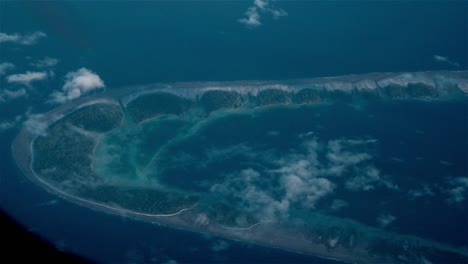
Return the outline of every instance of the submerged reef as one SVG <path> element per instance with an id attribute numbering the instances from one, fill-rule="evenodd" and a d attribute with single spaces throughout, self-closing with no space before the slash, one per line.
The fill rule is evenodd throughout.
<path id="1" fill-rule="evenodd" d="M 320 209 L 321 204 L 332 203 L 328 198 L 335 190 L 351 193 L 382 188 L 388 192 L 400 188 L 375 168 L 370 149 L 376 141 L 365 134 L 359 139 L 346 139 L 344 134 L 320 141 L 313 131 L 298 131 L 293 140 L 280 131 L 270 129 L 262 120 L 272 121 L 276 128 L 300 126 L 289 117 L 288 112 L 261 112 L 267 109 L 307 109 L 301 112 L 317 131 L 323 129 L 320 122 L 312 120 L 337 105 L 358 109 L 365 104 L 384 104 L 395 101 L 446 102 L 466 100 L 468 91 L 468 72 L 442 72 L 378 73 L 310 79 L 306 80 L 160 84 L 116 89 L 77 100 L 59 107 L 44 115 L 39 121 L 47 128 L 38 132 L 26 126 L 16 138 L 12 147 L 13 156 L 22 172 L 30 179 L 51 192 L 84 206 L 95 209 L 198 232 L 204 232 L 229 238 L 357 263 L 419 263 L 468 262 L 468 253 L 465 249 L 383 228 L 394 220 L 391 216 L 384 219 L 381 226 L 374 226 L 341 216 L 333 211 L 346 206 L 345 202 L 336 199 L 329 209 Z M 233 164 L 243 166 L 236 169 Z"/>

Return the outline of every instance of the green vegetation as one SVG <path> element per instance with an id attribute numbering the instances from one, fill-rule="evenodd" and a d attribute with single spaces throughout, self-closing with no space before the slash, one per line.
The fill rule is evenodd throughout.
<path id="1" fill-rule="evenodd" d="M 59 183 L 77 181 L 83 182 L 89 180 L 95 181 L 96 177 L 91 168 L 93 150 L 96 143 L 94 139 L 80 132 L 76 127 L 89 131 L 98 132 L 106 132 L 120 125 L 122 118 L 122 114 L 118 105 L 100 103 L 83 107 L 56 122 L 48 128 L 46 135 L 41 135 L 37 137 L 33 144 L 34 159 L 32 166 L 33 170 L 40 174 L 41 177 L 55 183 Z"/>
<path id="2" fill-rule="evenodd" d="M 93 150 L 95 142 L 92 138 L 85 136 L 74 130 L 65 122 L 61 122 L 57 123 L 50 127 L 45 136 L 39 136 L 33 143 L 34 157 L 32 168 L 44 179 L 57 183 L 61 183 L 65 181 L 75 180 L 82 178 L 95 177 L 90 167 L 91 161 L 91 154 Z"/>
<path id="3" fill-rule="evenodd" d="M 74 125 L 85 130 L 97 132 L 106 132 L 120 126 L 122 119 L 123 115 L 119 106 L 115 104 L 110 104 L 99 103 L 83 107 L 70 114 L 61 121 L 64 122 L 69 122 Z"/>
<path id="4" fill-rule="evenodd" d="M 396 84 L 391 84 L 381 88 L 380 89 L 382 96 L 393 99 L 402 99 L 407 97 L 405 90 L 406 89 L 404 86 Z"/>
<path id="5" fill-rule="evenodd" d="M 291 97 L 289 92 L 279 89 L 267 89 L 259 92 L 256 97 L 257 101 L 257 105 L 261 106 L 265 105 L 280 104 L 287 104 L 291 102 Z"/>
<path id="6" fill-rule="evenodd" d="M 151 118 L 166 114 L 170 114 L 179 115 L 189 109 L 192 103 L 192 102 L 188 100 L 175 95 L 170 93 L 158 92 L 156 93 L 146 94 L 142 95 L 131 101 L 127 105 L 127 109 L 136 122 L 140 122 L 145 120 Z"/>
<path id="7" fill-rule="evenodd" d="M 391 84 L 380 89 L 382 96 L 389 98 L 395 99 L 414 98 L 435 98 L 439 97 L 439 93 L 436 88 L 426 84 L 422 83 L 410 83 L 406 86 L 395 84 Z"/>
<path id="8" fill-rule="evenodd" d="M 197 201 L 196 197 L 173 192 L 169 192 L 146 188 L 136 188 L 122 187 L 106 185 L 102 185 L 95 188 L 89 188 L 80 192 L 81 197 L 92 200 L 96 202 L 119 207 L 129 210 L 141 213 L 154 214 L 168 214 L 175 213 L 185 208 L 193 206 Z"/>
<path id="9" fill-rule="evenodd" d="M 298 92 L 294 94 L 293 98 L 295 103 L 302 104 L 307 104 L 318 103 L 322 101 L 323 100 L 323 96 L 319 90 L 307 88 L 303 89 Z"/>
<path id="10" fill-rule="evenodd" d="M 409 96 L 413 98 L 432 98 L 440 96 L 436 88 L 426 84 L 422 83 L 409 83 L 407 87 L 407 91 Z"/>
<path id="11" fill-rule="evenodd" d="M 219 109 L 228 108 L 237 108 L 240 104 L 241 97 L 239 93 L 233 91 L 211 90 L 213 91 L 208 91 L 203 94 L 200 100 L 200 102 L 204 108 L 207 112 L 211 112 Z"/>

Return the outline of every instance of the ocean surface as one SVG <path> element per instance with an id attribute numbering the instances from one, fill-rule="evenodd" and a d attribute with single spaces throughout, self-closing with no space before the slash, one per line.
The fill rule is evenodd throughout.
<path id="1" fill-rule="evenodd" d="M 263 13 L 261 26 L 252 29 L 238 22 L 252 1 L 0 1 L 0 32 L 11 33 L 44 32 L 48 36 L 35 45 L 18 46 L 10 43 L 0 43 L 0 62 L 15 63 L 14 73 L 31 71 L 31 63 L 46 56 L 60 59 L 51 78 L 34 84 L 29 96 L 8 103 L 0 102 L 0 121 L 8 121 L 28 111 L 37 113 L 52 109 L 53 105 L 45 103 L 50 93 L 63 87 L 65 73 L 84 67 L 98 73 L 109 89 L 132 85 L 160 82 L 250 80 L 278 80 L 389 71 L 396 72 L 435 70 L 466 70 L 468 63 L 468 1 L 274 1 L 275 7 L 283 9 L 289 14 L 276 20 Z M 11 142 L 18 130 L 14 128 L 0 133 L 0 207 L 31 231 L 39 234 L 63 250 L 74 252 L 97 261 L 107 263 L 196 263 L 337 263 L 332 261 L 190 232 L 181 231 L 84 208 L 48 193 L 21 175 L 10 155 Z M 402 180 L 401 184 L 409 189 L 422 179 L 430 185 L 444 184 L 449 176 L 464 177 L 468 176 L 468 110 L 466 101 L 433 103 L 409 102 L 381 105 L 369 105 L 360 110 L 343 106 L 321 109 L 312 121 L 309 108 L 290 109 L 274 108 L 261 112 L 264 123 L 258 132 L 279 131 L 283 137 L 313 131 L 323 139 L 366 134 L 386 143 L 378 146 L 377 168 Z M 430 197 L 420 208 L 420 214 L 415 216 L 406 198 L 391 193 L 375 192 L 374 196 L 387 195 L 388 204 L 360 204 L 351 202 L 363 198 L 352 195 L 342 197 L 354 204 L 340 213 L 375 226 L 375 215 L 366 213 L 368 207 L 382 207 L 386 211 L 398 212 L 393 232 L 412 234 L 457 246 L 466 246 L 468 242 L 468 216 L 466 199 L 458 208 L 448 207 L 444 197 Z M 205 133 L 215 141 L 234 121 L 227 117 Z M 248 132 L 246 137 L 255 137 L 255 131 L 249 130 L 251 124 L 239 117 L 236 129 Z M 451 64 L 434 60 L 435 55 L 444 56 L 456 62 Z M 11 85 L 1 76 L 0 86 L 3 90 Z M 284 142 L 268 142 L 282 149 Z"/>

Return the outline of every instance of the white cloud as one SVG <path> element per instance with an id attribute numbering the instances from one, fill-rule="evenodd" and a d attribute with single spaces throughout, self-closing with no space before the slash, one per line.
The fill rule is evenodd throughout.
<path id="1" fill-rule="evenodd" d="M 45 72 L 33 72 L 27 71 L 26 73 L 20 74 L 14 74 L 7 77 L 7 81 L 10 83 L 17 83 L 29 86 L 31 82 L 47 79 L 47 73 Z"/>
<path id="2" fill-rule="evenodd" d="M 52 67 L 59 63 L 59 60 L 55 58 L 47 57 L 44 58 L 34 63 L 29 64 L 37 68 L 47 68 Z"/>
<path id="3" fill-rule="evenodd" d="M 237 20 L 241 23 L 250 26 L 259 26 L 261 25 L 259 12 L 258 11 L 256 7 L 250 7 L 246 10 L 245 15 L 247 17 Z"/>
<path id="4" fill-rule="evenodd" d="M 69 72 L 65 77 L 65 83 L 61 91 L 56 91 L 51 94 L 51 102 L 58 103 L 62 103 L 81 97 L 82 95 L 94 90 L 100 89 L 105 87 L 105 85 L 101 78 L 95 73 L 85 68 L 82 68 L 78 70 L 73 72 Z"/>
<path id="5" fill-rule="evenodd" d="M 438 55 L 434 55 L 433 58 L 434 61 L 441 63 L 447 64 L 451 66 L 458 67 L 461 65 L 457 62 L 451 60 L 447 57 L 442 56 Z"/>
<path id="6" fill-rule="evenodd" d="M 254 0 L 253 4 L 245 11 L 245 16 L 237 21 L 250 27 L 256 27 L 262 25 L 260 20 L 261 18 L 260 14 L 263 13 L 269 14 L 275 19 L 288 15 L 287 12 L 282 9 L 276 9 L 270 6 L 270 0 Z"/>
<path id="7" fill-rule="evenodd" d="M 32 33 L 23 35 L 16 33 L 12 34 L 8 34 L 0 32 L 0 43 L 7 43 L 7 42 L 20 44 L 23 45 L 31 45 L 36 44 L 39 39 L 47 36 L 45 33 L 38 31 Z"/>
<path id="8" fill-rule="evenodd" d="M 5 74 L 7 71 L 13 69 L 15 67 L 14 64 L 7 62 L 5 62 L 0 64 L 0 76 Z"/>
<path id="9" fill-rule="evenodd" d="M 382 214 L 377 217 L 376 221 L 380 227 L 384 228 L 386 227 L 396 220 L 396 217 L 393 215 L 386 213 L 384 214 Z"/>

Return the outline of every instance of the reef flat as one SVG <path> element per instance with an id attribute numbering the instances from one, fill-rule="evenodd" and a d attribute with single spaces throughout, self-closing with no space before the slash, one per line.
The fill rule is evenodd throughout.
<path id="1" fill-rule="evenodd" d="M 371 115 L 360 110 L 364 106 L 418 101 L 429 104 L 440 102 L 465 101 L 468 93 L 468 72 L 439 71 L 410 73 L 377 73 L 301 80 L 216 82 L 159 84 L 113 89 L 77 100 L 61 106 L 35 120 L 37 126 L 23 128 L 12 145 L 12 154 L 22 172 L 30 179 L 51 192 L 84 206 L 94 209 L 167 225 L 173 227 L 256 243 L 293 251 L 360 263 L 437 263 L 449 259 L 453 262 L 468 262 L 468 253 L 465 249 L 413 235 L 366 224 L 334 213 L 325 208 L 338 208 L 339 200 L 332 200 L 334 206 L 320 206 L 339 187 L 351 193 L 383 189 L 389 192 L 400 189 L 398 185 L 379 173 L 371 154 L 376 141 L 366 129 L 353 136 L 349 130 L 328 139 L 318 133 L 323 129 L 315 119 L 334 109 L 345 109 L 357 118 L 355 125 Z M 292 113 L 305 116 L 304 130 Z M 289 136 L 285 127 L 298 127 Z M 273 119 L 273 129 L 262 124 Z"/>

